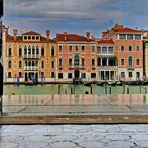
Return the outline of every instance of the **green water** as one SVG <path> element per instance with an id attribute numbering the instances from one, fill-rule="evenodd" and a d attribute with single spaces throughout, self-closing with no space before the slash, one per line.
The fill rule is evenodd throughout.
<path id="1" fill-rule="evenodd" d="M 85 94 L 86 91 L 91 92 L 91 87 L 87 87 L 82 85 L 64 84 L 48 84 L 44 86 L 37 85 L 39 86 L 27 86 L 21 85 L 17 87 L 18 86 L 9 85 L 5 85 L 4 88 L 4 94 L 7 95 L 15 94 L 17 95 L 24 94 L 28 95 L 35 94 L 39 95 L 44 94 L 58 94 L 58 88 L 60 88 L 59 90 L 60 94 L 71 94 L 71 90 L 72 92 L 72 94 Z M 109 94 L 111 90 L 111 94 L 123 94 L 123 88 L 122 86 L 110 87 L 112 86 L 107 86 L 106 90 L 105 88 L 105 87 L 98 86 L 94 84 L 93 86 L 92 84 L 92 93 L 95 94 L 106 94 L 106 92 L 107 90 L 107 94 Z M 141 88 L 138 86 L 125 86 L 125 95 L 127 92 L 128 87 L 129 89 L 129 93 L 132 94 L 148 94 L 148 86 L 141 86 Z"/>

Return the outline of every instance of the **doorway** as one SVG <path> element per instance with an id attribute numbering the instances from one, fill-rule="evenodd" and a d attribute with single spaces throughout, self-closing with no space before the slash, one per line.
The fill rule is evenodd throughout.
<path id="1" fill-rule="evenodd" d="M 74 74 L 74 78 L 77 79 L 81 78 L 80 77 L 80 71 L 79 70 L 75 70 Z"/>

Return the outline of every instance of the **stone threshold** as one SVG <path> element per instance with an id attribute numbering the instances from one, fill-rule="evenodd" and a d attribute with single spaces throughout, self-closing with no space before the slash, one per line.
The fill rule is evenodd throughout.
<path id="1" fill-rule="evenodd" d="M 1 116 L 0 119 L 0 125 L 24 125 L 29 124 L 27 125 L 40 124 L 148 124 L 148 115 L 82 115 L 73 115 L 69 116 L 65 115 L 66 116 L 58 115 L 60 116 L 56 115 L 58 116 Z"/>

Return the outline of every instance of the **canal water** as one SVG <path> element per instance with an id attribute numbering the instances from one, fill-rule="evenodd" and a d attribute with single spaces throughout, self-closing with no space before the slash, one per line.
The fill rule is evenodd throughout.
<path id="1" fill-rule="evenodd" d="M 82 83 L 82 85 L 66 84 L 47 84 L 43 86 L 39 85 L 35 86 L 26 86 L 22 85 L 18 86 L 10 85 L 5 85 L 4 88 L 4 95 L 13 95 L 11 94 L 18 95 L 33 95 L 50 94 L 85 94 L 87 90 L 89 94 L 92 92 L 92 94 L 128 94 L 148 94 L 148 86 L 128 86 L 128 85 L 124 87 L 122 86 L 114 86 L 116 87 L 110 86 L 105 87 L 94 85 L 96 84 L 92 85 L 92 89 L 91 87 L 84 86 Z"/>

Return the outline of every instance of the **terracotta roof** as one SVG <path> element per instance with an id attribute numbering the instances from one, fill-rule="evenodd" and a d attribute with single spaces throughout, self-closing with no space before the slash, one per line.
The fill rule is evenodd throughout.
<path id="1" fill-rule="evenodd" d="M 67 35 L 67 40 L 66 41 L 82 41 L 87 42 L 87 40 L 88 42 L 87 37 L 78 35 L 76 34 L 67 34 L 66 37 Z M 64 34 L 57 34 L 56 37 L 56 41 L 65 41 L 65 36 Z M 95 39 L 91 39 L 88 41 L 95 41 Z"/>
<path id="2" fill-rule="evenodd" d="M 30 32 L 23 33 L 22 35 L 41 35 L 39 33 L 32 31 L 28 31 Z"/>
<path id="3" fill-rule="evenodd" d="M 132 32 L 138 33 L 142 32 L 142 30 L 134 29 L 125 27 L 122 25 L 116 24 L 111 30 L 118 32 L 122 32 L 131 33 L 129 32 L 134 33 Z"/>
<path id="4" fill-rule="evenodd" d="M 113 41 L 109 39 L 101 39 L 97 42 L 100 44 L 113 44 Z"/>

